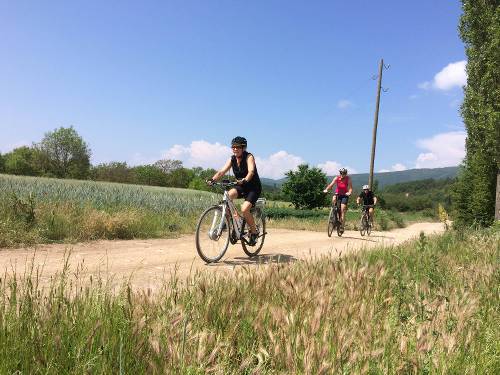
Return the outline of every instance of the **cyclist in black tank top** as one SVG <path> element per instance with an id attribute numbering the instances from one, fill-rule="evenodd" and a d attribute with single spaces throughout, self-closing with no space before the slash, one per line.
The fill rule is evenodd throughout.
<path id="1" fill-rule="evenodd" d="M 250 211 L 255 204 L 261 193 L 262 188 L 260 179 L 258 174 L 254 156 L 250 153 L 246 151 L 247 143 L 246 139 L 242 137 L 235 137 L 231 143 L 233 155 L 219 171 L 212 177 L 211 181 L 215 181 L 223 177 L 231 168 L 238 183 L 236 187 L 232 189 L 228 192 L 231 199 L 241 198 L 245 199 L 241 207 L 242 214 L 250 227 L 250 244 L 255 244 L 259 234 L 257 231 L 253 217 Z"/>

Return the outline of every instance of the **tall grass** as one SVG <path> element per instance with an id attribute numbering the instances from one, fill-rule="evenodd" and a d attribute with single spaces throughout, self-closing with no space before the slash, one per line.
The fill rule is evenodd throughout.
<path id="1" fill-rule="evenodd" d="M 397 247 L 384 248 L 339 259 L 325 258 L 287 265 L 279 264 L 259 270 L 245 270 L 236 277 L 197 274 L 181 284 L 174 276 L 155 297 L 143 291 L 132 291 L 126 284 L 118 294 L 113 294 L 101 280 L 72 278 L 65 274 L 53 279 L 51 287 L 44 292 L 39 289 L 36 269 L 24 277 L 2 277 L 0 285 L 0 373 L 180 373 L 187 374 L 222 373 L 246 374 L 257 373 L 452 373 L 491 374 L 500 368 L 499 236 L 498 232 L 449 233 L 435 239 L 421 236 L 420 240 Z"/>

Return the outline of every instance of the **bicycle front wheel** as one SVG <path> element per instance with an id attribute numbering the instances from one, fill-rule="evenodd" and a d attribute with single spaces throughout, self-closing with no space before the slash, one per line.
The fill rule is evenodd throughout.
<path id="1" fill-rule="evenodd" d="M 205 262 L 210 263 L 217 262 L 223 257 L 229 245 L 230 227 L 227 218 L 222 216 L 222 206 L 212 206 L 203 212 L 200 218 L 197 226 L 195 238 L 197 251 L 199 255 Z M 222 222 L 222 230 L 220 230 L 221 226 Z"/>
<path id="2" fill-rule="evenodd" d="M 372 227 L 372 223 L 367 217 L 366 219 L 366 231 L 367 235 L 370 235 L 371 233 Z"/>
<path id="3" fill-rule="evenodd" d="M 328 237 L 331 237 L 332 234 L 335 226 L 335 212 L 333 206 L 330 211 L 330 215 L 329 215 L 327 231 Z"/>
<path id="4" fill-rule="evenodd" d="M 365 227 L 366 218 L 363 216 L 360 221 L 359 225 L 359 229 L 361 236 L 364 236 L 366 231 L 366 225 Z"/>

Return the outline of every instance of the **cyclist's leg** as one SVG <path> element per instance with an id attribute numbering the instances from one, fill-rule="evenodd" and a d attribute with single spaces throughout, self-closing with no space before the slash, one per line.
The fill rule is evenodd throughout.
<path id="1" fill-rule="evenodd" d="M 242 194 L 241 190 L 236 188 L 233 188 L 228 191 L 229 198 L 232 200 L 236 199 L 242 196 Z M 237 211 L 235 214 L 235 219 L 237 220 L 239 219 L 239 215 Z M 229 211 L 228 214 L 230 214 Z"/>
<path id="2" fill-rule="evenodd" d="M 235 188 L 233 188 L 228 191 L 228 193 L 229 197 L 233 200 L 237 198 L 238 198 L 239 193 L 237 189 Z"/>
<path id="3" fill-rule="evenodd" d="M 344 227 L 345 221 L 345 215 L 347 210 L 348 198 L 347 196 L 342 196 L 341 201 L 341 222 Z"/>
<path id="4" fill-rule="evenodd" d="M 251 212 L 251 209 L 255 204 L 260 194 L 260 192 L 256 191 L 251 191 L 246 194 L 245 201 L 242 205 L 241 208 L 242 213 L 244 217 L 250 228 L 250 232 L 252 233 L 256 233 L 257 231 L 255 223 L 253 216 Z"/>
<path id="5" fill-rule="evenodd" d="M 341 222 L 343 226 L 345 223 L 345 213 L 347 209 L 347 205 L 343 203 L 341 205 Z"/>
<path id="6" fill-rule="evenodd" d="M 335 193 L 332 198 L 332 206 L 335 206 L 337 200 L 337 196 Z"/>
<path id="7" fill-rule="evenodd" d="M 251 233 L 256 233 L 256 227 L 255 222 L 253 216 L 250 211 L 252 207 L 252 203 L 247 201 L 245 201 L 241 206 L 242 215 L 243 215 L 247 223 L 250 228 Z"/>
<path id="8" fill-rule="evenodd" d="M 373 223 L 374 213 L 374 209 L 375 208 L 371 207 L 369 209 L 369 215 L 370 223 Z"/>

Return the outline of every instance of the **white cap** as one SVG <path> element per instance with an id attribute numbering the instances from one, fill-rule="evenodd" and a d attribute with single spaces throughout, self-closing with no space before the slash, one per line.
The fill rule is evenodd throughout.
<path id="1" fill-rule="evenodd" d="M 362 189 L 365 190 L 365 189 L 369 189 L 369 185 L 363 185 Z"/>

